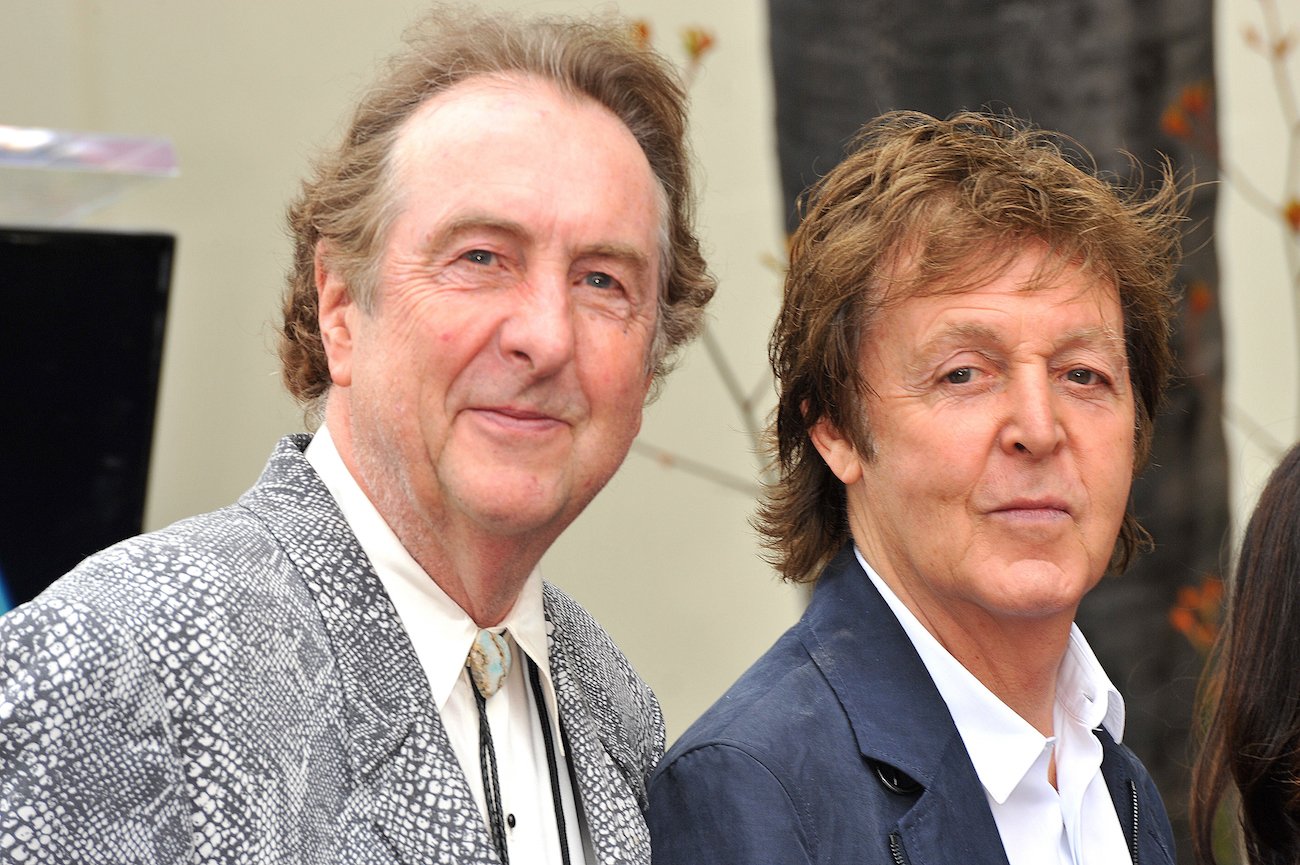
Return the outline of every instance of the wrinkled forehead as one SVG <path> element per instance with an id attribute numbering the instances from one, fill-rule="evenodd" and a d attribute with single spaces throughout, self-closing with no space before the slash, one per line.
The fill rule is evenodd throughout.
<path id="1" fill-rule="evenodd" d="M 593 99 L 565 88 L 552 80 L 521 72 L 484 72 L 467 76 L 428 95 L 400 124 L 389 155 L 390 168 L 403 171 L 410 161 L 424 155 L 425 138 L 445 128 L 460 129 L 471 119 L 473 128 L 483 126 L 485 117 L 492 119 L 490 126 L 519 125 L 537 121 L 537 117 L 544 116 L 546 103 L 557 101 L 570 105 L 591 105 L 603 108 Z M 483 135 L 503 129 L 482 128 Z"/>
<path id="2" fill-rule="evenodd" d="M 441 139 L 440 129 L 462 129 L 469 115 L 485 136 L 498 140 L 511 130 L 527 130 L 529 124 L 556 122 L 545 112 L 548 102 L 579 109 L 588 126 L 573 130 L 574 135 L 603 136 L 604 142 L 620 138 L 636 153 L 653 197 L 658 229 L 656 237 L 656 267 L 660 293 L 664 294 L 671 269 L 671 202 L 662 177 L 657 172 L 643 144 L 621 116 L 594 96 L 550 78 L 526 72 L 509 71 L 481 73 L 469 76 L 430 96 L 403 121 L 387 157 L 387 179 L 391 206 L 395 211 L 405 205 L 404 194 L 410 184 L 412 172 L 423 169 L 423 160 L 439 154 L 438 145 L 430 145 L 429 138 Z M 486 147 L 478 152 L 486 160 Z"/>
<path id="3" fill-rule="evenodd" d="M 1077 283 L 1080 296 L 1091 293 L 1121 301 L 1112 269 L 1103 263 L 1090 260 L 1073 250 L 1061 248 L 1039 238 L 988 238 L 966 245 L 957 255 L 951 245 L 944 246 L 941 238 L 929 235 L 924 243 L 909 239 L 899 244 L 885 256 L 873 279 L 873 307 L 882 310 L 892 308 L 912 298 L 965 294 L 987 286 L 1028 260 L 1034 263 L 1020 283 L 1020 291 L 1034 292 L 1058 286 L 1067 280 Z"/>

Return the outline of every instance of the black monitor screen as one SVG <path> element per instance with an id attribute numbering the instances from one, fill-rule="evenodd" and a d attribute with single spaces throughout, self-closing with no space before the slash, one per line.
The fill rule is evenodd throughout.
<path id="1" fill-rule="evenodd" d="M 0 228 L 0 589 L 0 611 L 31 598 L 85 556 L 141 530 L 174 242 L 170 235 Z"/>

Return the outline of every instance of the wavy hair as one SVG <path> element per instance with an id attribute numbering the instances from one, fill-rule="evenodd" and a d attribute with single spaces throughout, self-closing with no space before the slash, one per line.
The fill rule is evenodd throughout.
<path id="1" fill-rule="evenodd" d="M 820 457 L 808 433 L 819 420 L 828 419 L 868 458 L 872 453 L 869 419 L 863 418 L 861 397 L 872 385 L 861 377 L 859 349 L 882 309 L 915 295 L 969 290 L 999 275 L 1030 243 L 1045 243 L 1057 265 L 1072 264 L 1117 288 L 1123 312 L 1127 359 L 1136 396 L 1136 469 L 1148 457 L 1154 417 L 1173 367 L 1170 338 L 1184 199 L 1166 161 L 1154 189 L 1122 189 L 1100 177 L 1081 147 L 1066 153 L 1064 139 L 1011 117 L 962 112 L 943 121 L 918 112 L 893 112 L 873 120 L 860 131 L 844 160 L 816 185 L 802 202 L 802 220 L 792 238 L 782 308 L 770 339 L 769 357 L 778 385 L 778 403 L 766 442 L 776 479 L 767 489 L 754 523 L 765 539 L 770 561 L 787 581 L 810 582 L 850 536 L 844 487 Z M 1130 511 L 1125 516 L 1111 565 L 1119 571 L 1149 538 Z"/>
<path id="2" fill-rule="evenodd" d="M 693 230 L 694 206 L 686 132 L 685 94 L 677 71 L 659 55 L 633 41 L 630 24 L 619 19 L 587 20 L 559 16 L 526 18 L 464 6 L 438 6 L 407 30 L 404 49 L 392 57 L 357 107 L 340 144 L 319 156 L 286 217 L 294 245 L 294 260 L 287 279 L 279 341 L 283 380 L 290 393 L 317 415 L 331 383 L 319 329 L 315 266 L 316 251 L 324 241 L 330 265 L 340 273 L 361 308 L 372 309 L 382 246 L 400 205 L 391 156 L 407 120 L 425 103 L 459 83 L 477 76 L 526 76 L 551 82 L 563 92 L 584 96 L 607 108 L 627 126 L 647 157 L 664 201 L 661 280 L 656 331 L 650 360 L 656 388 L 672 366 L 676 351 L 699 332 L 704 308 L 716 289 Z"/>

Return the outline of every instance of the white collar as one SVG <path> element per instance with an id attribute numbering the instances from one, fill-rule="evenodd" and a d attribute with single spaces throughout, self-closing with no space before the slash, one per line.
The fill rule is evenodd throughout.
<path id="1" fill-rule="evenodd" d="M 414 560 L 347 469 L 326 426 L 322 425 L 304 453 L 338 504 L 343 515 L 384 586 L 398 614 L 429 682 L 437 710 L 442 713 L 464 668 L 466 656 L 480 628 Z M 536 566 L 525 582 L 517 601 L 500 624 L 490 629 L 498 633 L 508 629 L 515 643 L 537 666 L 556 742 L 562 750 L 557 702 L 548 659 L 548 637 L 552 628 L 544 614 L 542 574 Z"/>
<path id="2" fill-rule="evenodd" d="M 855 556 L 909 637 L 949 710 L 979 778 L 990 797 L 1002 805 L 1055 737 L 1046 738 L 989 690 L 938 642 L 865 560 L 855 544 Z M 1089 732 L 1102 725 L 1118 743 L 1122 739 L 1124 723 L 1124 703 L 1076 625 L 1072 625 L 1069 641 L 1057 675 L 1057 717 L 1063 714 Z"/>

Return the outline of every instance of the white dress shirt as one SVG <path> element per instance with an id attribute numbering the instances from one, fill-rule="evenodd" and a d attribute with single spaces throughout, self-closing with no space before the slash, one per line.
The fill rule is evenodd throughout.
<path id="1" fill-rule="evenodd" d="M 854 547 L 857 557 L 913 644 L 949 710 L 982 785 L 1011 865 L 1125 865 L 1132 861 L 1120 823 L 1100 769 L 1103 750 L 1092 730 L 1102 726 L 1119 743 L 1124 728 L 1123 700 L 1102 669 L 1079 629 L 1072 625 L 1069 643 L 1057 675 L 1052 737 L 1045 737 L 1004 703 L 953 657 L 908 609 Z M 1048 768 L 1055 752 L 1057 788 L 1049 782 Z"/>
<path id="2" fill-rule="evenodd" d="M 479 714 L 465 665 L 469 649 L 480 628 L 423 570 L 409 554 L 346 468 L 326 427 L 322 425 L 304 453 L 329 490 L 385 588 L 410 639 L 429 684 L 431 696 L 487 826 L 487 809 L 479 757 Z M 511 865 L 559 865 L 561 859 L 546 750 L 532 689 L 527 676 L 527 658 L 531 658 L 538 668 L 556 754 L 571 865 L 584 865 L 589 841 L 581 829 L 560 732 L 555 692 L 549 671 L 541 573 L 534 568 L 512 610 L 493 631 L 506 633 L 514 661 L 505 685 L 485 703 L 497 761 L 503 814 L 507 815 L 506 835 Z"/>

